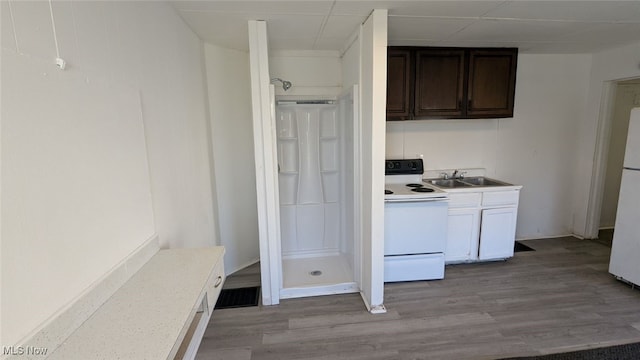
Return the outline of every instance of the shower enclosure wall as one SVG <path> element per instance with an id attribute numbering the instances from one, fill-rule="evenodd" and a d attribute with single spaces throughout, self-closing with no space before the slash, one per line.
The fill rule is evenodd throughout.
<path id="1" fill-rule="evenodd" d="M 276 107 L 276 125 L 279 174 L 280 228 L 282 266 L 281 271 L 282 277 L 280 298 L 287 298 L 353 292 L 359 292 L 359 263 L 355 232 L 355 173 L 354 114 L 353 97 L 356 92 L 351 90 L 336 101 L 279 101 Z"/>

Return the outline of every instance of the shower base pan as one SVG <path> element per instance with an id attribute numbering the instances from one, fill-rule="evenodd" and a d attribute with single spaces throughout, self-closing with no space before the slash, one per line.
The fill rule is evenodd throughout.
<path id="1" fill-rule="evenodd" d="M 280 292 L 280 299 L 339 294 L 359 292 L 358 284 L 353 280 L 353 272 L 350 267 L 345 256 L 337 255 L 333 256 L 326 256 L 306 258 L 283 259 L 283 288 Z"/>

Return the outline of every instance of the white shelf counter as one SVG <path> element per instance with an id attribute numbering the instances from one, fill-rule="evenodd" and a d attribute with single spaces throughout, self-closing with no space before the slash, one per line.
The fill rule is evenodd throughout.
<path id="1" fill-rule="evenodd" d="M 123 360 L 150 359 L 185 359 L 194 357 L 225 278 L 223 262 L 224 247 L 212 247 L 197 249 L 178 249 L 160 250 L 85 322 L 47 358 L 52 360 L 95 359 Z"/>

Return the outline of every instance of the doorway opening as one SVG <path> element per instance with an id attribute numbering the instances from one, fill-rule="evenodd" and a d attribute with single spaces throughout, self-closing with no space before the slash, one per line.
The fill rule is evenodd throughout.
<path id="1" fill-rule="evenodd" d="M 607 114 L 600 129 L 597 140 L 602 143 L 604 148 L 598 160 L 599 164 L 596 170 L 601 180 L 594 197 L 591 230 L 588 237 L 597 238 L 607 246 L 611 246 L 617 209 L 629 121 L 631 109 L 640 106 L 640 78 L 613 81 L 605 85 L 605 95 L 608 99 L 604 114 Z"/>

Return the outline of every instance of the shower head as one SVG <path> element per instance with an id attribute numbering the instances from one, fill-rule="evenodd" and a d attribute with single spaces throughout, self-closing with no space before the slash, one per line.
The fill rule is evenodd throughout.
<path id="1" fill-rule="evenodd" d="M 290 89 L 292 85 L 293 84 L 289 81 L 283 80 L 279 78 L 272 78 L 270 81 L 271 83 L 278 82 L 278 81 L 282 83 L 283 90 L 286 91 Z"/>

